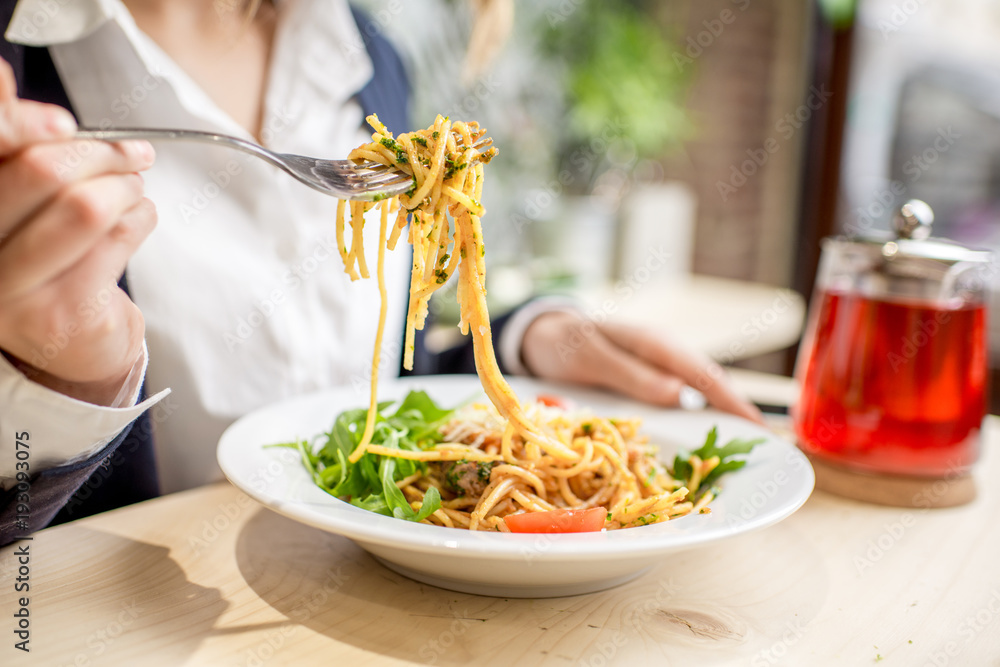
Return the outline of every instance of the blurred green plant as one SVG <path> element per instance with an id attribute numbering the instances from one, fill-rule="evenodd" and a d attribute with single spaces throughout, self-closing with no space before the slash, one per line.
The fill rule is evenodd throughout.
<path id="1" fill-rule="evenodd" d="M 548 11 L 541 44 L 547 56 L 563 61 L 567 76 L 567 123 L 563 129 L 561 151 L 564 156 L 606 134 L 614 126 L 618 140 L 631 142 L 639 158 L 656 159 L 691 134 L 691 125 L 684 110 L 684 96 L 689 80 L 688 74 L 674 65 L 671 56 L 674 50 L 655 17 L 655 2 L 640 0 L 609 2 L 602 0 L 580 0 L 575 3 L 563 3 Z"/>
<path id="2" fill-rule="evenodd" d="M 849 27 L 853 22 L 855 17 L 857 6 L 857 0 L 819 0 L 819 5 L 822 12 L 827 21 L 836 28 L 841 29 Z"/>

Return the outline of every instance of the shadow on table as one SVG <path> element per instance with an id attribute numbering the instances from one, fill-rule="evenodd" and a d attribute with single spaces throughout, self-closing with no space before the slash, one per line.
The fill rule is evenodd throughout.
<path id="1" fill-rule="evenodd" d="M 294 641 L 299 625 L 365 651 L 417 663 L 460 666 L 559 663 L 576 665 L 641 664 L 720 664 L 738 658 L 744 663 L 773 644 L 794 612 L 797 624 L 805 625 L 814 617 L 827 594 L 828 580 L 807 546 L 796 544 L 795 557 L 789 556 L 789 542 L 802 542 L 801 537 L 786 528 L 781 549 L 770 550 L 758 532 L 744 537 L 735 555 L 730 549 L 705 549 L 664 558 L 664 564 L 629 584 L 608 591 L 572 597 L 544 599 L 502 599 L 452 592 L 412 581 L 385 568 L 350 540 L 315 529 L 261 509 L 244 525 L 236 545 L 237 564 L 248 585 L 267 603 L 294 622 L 267 648 L 267 657 L 281 664 L 281 644 Z M 772 556 L 745 558 L 738 554 L 770 552 Z M 766 532 L 772 536 L 783 528 L 779 525 Z"/>
<path id="2" fill-rule="evenodd" d="M 219 590 L 193 584 L 167 548 L 84 527 L 67 527 L 60 530 L 72 530 L 73 549 L 68 553 L 50 554 L 44 551 L 45 542 L 37 541 L 40 557 L 35 570 L 41 583 L 41 593 L 52 612 L 36 614 L 32 638 L 46 638 L 32 644 L 32 658 L 41 661 L 33 664 L 183 664 L 210 633 L 218 618 L 228 607 Z M 165 627 L 176 628 L 160 646 L 150 646 L 141 639 L 144 630 L 154 627 L 158 630 Z"/>

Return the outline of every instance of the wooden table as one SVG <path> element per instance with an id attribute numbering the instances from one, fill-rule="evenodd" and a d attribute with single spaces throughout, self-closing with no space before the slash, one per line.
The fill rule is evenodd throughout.
<path id="1" fill-rule="evenodd" d="M 51 529 L 0 551 L 1 665 L 332 665 L 565 665 L 570 666 L 645 665 L 1000 665 L 1000 492 L 994 480 L 1000 477 L 1000 420 L 990 417 L 983 458 L 976 470 L 980 495 L 971 505 L 947 510 L 902 510 L 848 501 L 817 491 L 798 513 L 772 528 L 664 559 L 661 566 L 625 586 L 596 594 L 545 600 L 498 599 L 448 592 L 410 581 L 382 567 L 350 541 L 299 524 L 267 511 L 227 484 L 212 485 Z M 28 544 L 30 551 L 31 654 L 13 650 L 15 550 Z"/>

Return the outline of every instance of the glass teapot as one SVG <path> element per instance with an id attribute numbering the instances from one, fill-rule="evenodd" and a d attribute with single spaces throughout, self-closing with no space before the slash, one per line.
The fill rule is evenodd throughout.
<path id="1" fill-rule="evenodd" d="M 800 446 L 817 460 L 857 471 L 938 479 L 965 475 L 978 456 L 980 427 L 987 409 L 988 357 L 987 285 L 992 269 L 992 253 L 929 237 L 934 214 L 926 203 L 913 199 L 902 206 L 893 222 L 895 234 L 825 239 L 806 331 L 795 370 L 802 392 L 792 415 Z"/>

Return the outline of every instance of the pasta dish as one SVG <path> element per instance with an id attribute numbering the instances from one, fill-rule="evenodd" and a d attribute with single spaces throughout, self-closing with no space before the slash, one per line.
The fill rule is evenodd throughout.
<path id="1" fill-rule="evenodd" d="M 557 396 L 521 403 L 500 372 L 493 348 L 485 285 L 485 251 L 481 224 L 484 165 L 498 153 L 495 147 L 480 153 L 473 147 L 486 133 L 476 122 L 465 123 L 438 116 L 430 128 L 395 136 L 374 115 L 367 118 L 374 131 L 371 142 L 351 151 L 349 158 L 386 164 L 413 177 L 413 187 L 404 194 L 377 202 L 339 202 L 336 224 L 337 243 L 351 279 L 368 278 L 362 231 L 366 212 L 378 206 L 380 217 L 377 275 L 381 304 L 373 361 L 369 408 L 343 412 L 319 443 L 294 443 L 318 486 L 354 504 L 390 516 L 451 527 L 506 532 L 571 532 L 640 526 L 708 509 L 716 477 L 745 463 L 733 457 L 748 453 L 755 441 L 734 441 L 718 448 L 714 430 L 699 451 L 678 457 L 670 471 L 655 458 L 656 451 L 640 433 L 638 420 L 607 419 L 563 404 Z M 411 392 L 392 414 L 377 399 L 378 368 L 386 313 L 384 251 L 393 249 L 406 228 L 413 255 L 404 347 L 404 367 L 413 368 L 414 331 L 425 326 L 431 295 L 457 273 L 462 333 L 472 335 L 476 370 L 490 403 L 465 406 L 457 410 L 444 410 L 423 392 Z"/>

